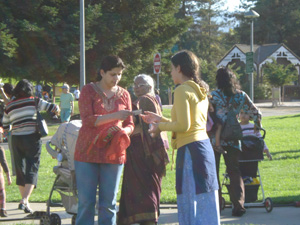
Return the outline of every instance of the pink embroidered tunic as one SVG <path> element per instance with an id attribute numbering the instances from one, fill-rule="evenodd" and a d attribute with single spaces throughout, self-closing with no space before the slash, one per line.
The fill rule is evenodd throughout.
<path id="1" fill-rule="evenodd" d="M 82 121 L 82 126 L 80 130 L 76 145 L 74 159 L 77 161 L 93 163 L 101 163 L 122 164 L 126 161 L 126 157 L 117 157 L 113 159 L 108 157 L 107 156 L 108 150 L 112 150 L 107 147 L 97 147 L 97 144 L 95 144 L 95 138 L 105 129 L 107 129 L 107 126 L 120 126 L 124 128 L 129 127 L 133 132 L 134 126 L 132 116 L 129 116 L 126 120 L 122 121 L 116 121 L 112 123 L 104 124 L 99 126 L 95 126 L 95 123 L 98 117 L 98 116 L 113 113 L 122 110 L 132 110 L 132 107 L 130 95 L 128 91 L 118 86 L 118 90 L 113 97 L 109 98 L 98 88 L 96 84 L 92 83 L 85 85 L 82 89 L 79 101 L 79 109 Z M 115 149 L 116 153 L 121 149 Z"/>

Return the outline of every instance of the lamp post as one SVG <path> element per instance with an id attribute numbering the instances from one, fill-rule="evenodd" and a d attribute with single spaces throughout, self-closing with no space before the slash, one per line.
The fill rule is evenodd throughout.
<path id="1" fill-rule="evenodd" d="M 251 10 L 247 12 L 246 12 L 244 16 L 247 18 L 251 19 L 251 24 L 250 29 L 251 27 L 250 42 L 250 52 L 254 53 L 253 52 L 253 48 L 254 36 L 254 19 L 259 17 L 260 16 L 256 11 L 252 10 Z M 254 83 L 253 74 L 253 70 L 252 68 L 250 75 L 250 97 L 253 102 L 254 102 Z M 253 68 L 253 65 L 252 66 Z"/>
<path id="2" fill-rule="evenodd" d="M 84 0 L 80 0 L 80 90 L 85 84 L 85 78 L 86 80 L 85 74 L 86 70 L 85 69 L 85 11 Z"/>

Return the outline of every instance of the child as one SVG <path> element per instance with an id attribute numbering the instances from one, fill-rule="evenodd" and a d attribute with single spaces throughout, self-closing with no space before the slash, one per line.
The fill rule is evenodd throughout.
<path id="1" fill-rule="evenodd" d="M 245 130 L 243 129 L 250 128 L 254 128 L 254 124 L 249 122 L 250 118 L 250 115 L 246 113 L 242 110 L 241 110 L 239 115 L 240 119 L 240 124 L 243 131 L 243 136 L 250 135 L 256 135 L 258 137 L 262 137 L 260 132 L 255 132 L 254 129 L 249 130 Z M 264 141 L 264 154 L 265 152 L 269 160 L 272 160 L 272 157 L 267 146 L 266 145 Z"/>
<path id="2" fill-rule="evenodd" d="M 63 123 L 68 122 L 70 121 L 70 117 L 73 115 L 74 105 L 74 98 L 73 94 L 69 92 L 70 89 L 68 84 L 64 84 L 62 87 L 62 92 L 63 92 L 60 97 L 61 118 L 61 122 Z"/>
<path id="3" fill-rule="evenodd" d="M 0 170 L 0 217 L 7 217 L 6 206 L 5 186 L 5 182 L 3 174 L 3 171 L 6 173 L 7 181 L 9 186 L 11 183 L 11 179 L 9 170 L 5 155 L 4 148 L 0 146 L 0 165 L 1 163 Z M 2 169 L 3 167 L 3 170 Z"/>

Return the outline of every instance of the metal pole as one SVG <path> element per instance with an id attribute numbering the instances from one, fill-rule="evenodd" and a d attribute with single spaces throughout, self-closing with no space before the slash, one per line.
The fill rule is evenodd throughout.
<path id="1" fill-rule="evenodd" d="M 80 0 L 80 90 L 84 86 L 86 82 L 85 71 L 86 71 L 85 68 L 85 14 L 84 12 L 85 8 L 84 4 L 84 0 Z"/>
<path id="2" fill-rule="evenodd" d="M 157 85 L 157 90 L 159 90 L 159 73 L 157 73 L 157 84 L 156 87 Z"/>
<path id="3" fill-rule="evenodd" d="M 251 72 L 250 75 L 250 98 L 254 103 L 254 85 L 253 76 L 253 72 Z M 250 52 L 253 52 L 253 46 L 254 36 L 253 38 L 254 34 L 253 35 L 254 31 L 254 20 L 252 19 L 251 25 L 251 29 L 250 44 Z"/>

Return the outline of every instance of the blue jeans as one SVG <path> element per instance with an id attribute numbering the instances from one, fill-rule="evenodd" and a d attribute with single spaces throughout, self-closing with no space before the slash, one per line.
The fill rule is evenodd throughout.
<path id="1" fill-rule="evenodd" d="M 124 164 L 110 164 L 90 163 L 75 161 L 75 167 L 76 179 L 78 194 L 78 211 L 76 221 L 76 225 L 94 225 L 95 208 L 97 188 L 99 185 L 98 215 L 98 224 L 105 225 L 116 225 L 116 200 L 119 187 L 119 184 Z"/>
<path id="2" fill-rule="evenodd" d="M 69 122 L 71 117 L 71 109 L 63 108 L 61 108 L 60 117 L 61 115 L 61 122 Z"/>

